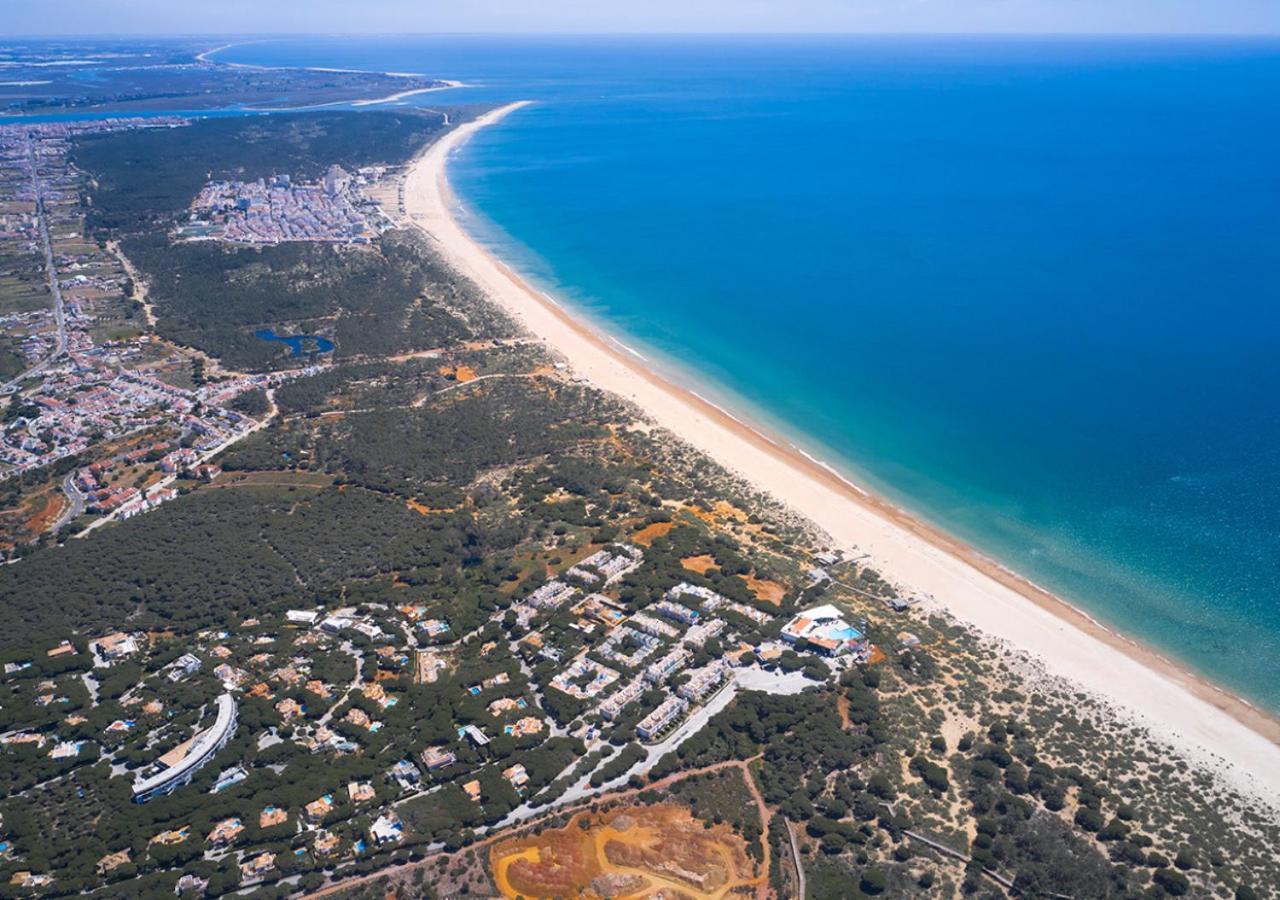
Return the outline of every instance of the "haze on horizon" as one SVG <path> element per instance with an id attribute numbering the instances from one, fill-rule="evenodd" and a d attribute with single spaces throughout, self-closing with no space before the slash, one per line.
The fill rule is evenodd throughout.
<path id="1" fill-rule="evenodd" d="M 1280 35 L 1280 4 L 1274 0 L 790 0 L 784 4 L 773 0 L 654 0 L 621 2 L 604 0 L 472 0 L 451 4 L 418 0 L 283 0 L 267 5 L 255 0 L 208 0 L 199 4 L 156 0 L 11 0 L 6 5 L 5 37 L 120 35 L 188 35 L 476 33 L 989 33 Z"/>

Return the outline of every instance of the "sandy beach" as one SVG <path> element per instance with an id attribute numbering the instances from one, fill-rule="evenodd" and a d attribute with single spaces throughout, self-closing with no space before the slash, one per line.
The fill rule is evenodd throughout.
<path id="1" fill-rule="evenodd" d="M 656 422 L 814 522 L 843 549 L 864 552 L 886 577 L 916 593 L 928 595 L 958 618 L 1041 659 L 1048 673 L 1066 678 L 1133 714 L 1156 735 L 1194 758 L 1208 760 L 1231 784 L 1275 803 L 1280 801 L 1280 721 L 1143 646 L 1104 627 L 1074 607 L 1006 569 L 957 540 L 857 487 L 824 464 L 753 428 L 693 392 L 662 377 L 612 338 L 594 331 L 524 281 L 467 235 L 453 215 L 455 204 L 445 175 L 449 155 L 479 129 L 493 124 L 525 104 L 515 102 L 450 131 L 418 157 L 405 177 L 404 204 L 410 218 L 433 238 L 447 259 L 588 380 L 635 403 Z"/>

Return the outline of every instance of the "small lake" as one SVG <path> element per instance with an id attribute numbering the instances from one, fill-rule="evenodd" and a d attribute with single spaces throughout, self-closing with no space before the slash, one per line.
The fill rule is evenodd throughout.
<path id="1" fill-rule="evenodd" d="M 299 357 L 312 353 L 324 353 L 331 352 L 335 347 L 334 342 L 324 337 L 315 335 L 277 335 L 273 329 L 260 329 L 253 334 L 261 339 L 283 343 L 289 347 L 293 356 Z"/>

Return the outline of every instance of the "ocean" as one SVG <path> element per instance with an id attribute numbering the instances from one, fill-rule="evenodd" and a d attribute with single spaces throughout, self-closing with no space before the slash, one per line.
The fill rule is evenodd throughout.
<path id="1" fill-rule="evenodd" d="M 530 278 L 651 358 L 865 484 L 1114 626 L 1274 711 L 1280 711 L 1280 124 L 1280 41 L 1237 39 L 842 37 L 538 38 L 423 37 L 257 42 L 224 51 L 221 61 L 411 71 L 469 82 L 471 88 L 412 98 L 419 105 L 528 99 L 538 102 L 482 133 L 458 155 L 450 173 L 472 231 Z"/>

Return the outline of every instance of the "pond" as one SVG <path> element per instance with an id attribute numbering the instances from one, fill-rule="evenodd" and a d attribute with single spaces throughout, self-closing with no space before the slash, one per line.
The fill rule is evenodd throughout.
<path id="1" fill-rule="evenodd" d="M 277 335 L 273 329 L 262 329 L 255 332 L 255 336 L 261 339 L 283 343 L 289 347 L 293 356 L 300 357 L 312 352 L 319 353 L 331 352 L 335 346 L 333 340 L 317 335 Z"/>

